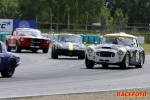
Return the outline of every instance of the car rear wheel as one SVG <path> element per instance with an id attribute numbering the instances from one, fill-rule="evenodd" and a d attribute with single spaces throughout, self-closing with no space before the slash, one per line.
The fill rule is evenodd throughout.
<path id="1" fill-rule="evenodd" d="M 15 66 L 16 66 L 15 62 L 12 58 L 8 63 L 5 69 L 3 69 L 5 70 L 1 72 L 2 77 L 10 77 L 14 74 L 15 70 Z"/>
<path id="2" fill-rule="evenodd" d="M 125 69 L 129 67 L 129 61 L 130 61 L 129 57 L 129 53 L 127 52 L 124 57 L 123 61 L 121 63 L 120 68 Z"/>
<path id="3" fill-rule="evenodd" d="M 87 56 L 86 54 L 85 60 L 85 64 L 88 69 L 92 69 L 93 68 L 95 63 L 87 58 Z"/>
<path id="4" fill-rule="evenodd" d="M 17 53 L 21 52 L 21 48 L 16 41 L 16 52 L 19 52 Z"/>
<path id="5" fill-rule="evenodd" d="M 102 64 L 103 69 L 104 68 L 108 68 L 108 65 L 106 64 Z"/>
<path id="6" fill-rule="evenodd" d="M 142 67 L 144 63 L 144 55 L 145 54 L 141 53 L 141 56 L 139 65 L 134 66 L 137 68 L 142 68 Z"/>
<path id="7" fill-rule="evenodd" d="M 48 53 L 49 48 L 45 48 L 44 50 L 43 48 L 43 53 Z"/>
<path id="8" fill-rule="evenodd" d="M 6 43 L 6 48 L 9 53 L 11 50 L 10 45 L 9 47 L 7 40 Z"/>

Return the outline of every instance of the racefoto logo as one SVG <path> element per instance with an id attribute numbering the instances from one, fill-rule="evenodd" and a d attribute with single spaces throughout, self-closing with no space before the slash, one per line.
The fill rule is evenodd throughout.
<path id="1" fill-rule="evenodd" d="M 12 31 L 13 29 L 13 20 L 11 19 L 0 19 L 0 31 Z"/>

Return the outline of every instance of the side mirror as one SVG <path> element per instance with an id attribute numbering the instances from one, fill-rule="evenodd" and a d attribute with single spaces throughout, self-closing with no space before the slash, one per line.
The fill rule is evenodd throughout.
<path id="1" fill-rule="evenodd" d="M 82 43 L 85 45 L 86 43 L 87 42 Z"/>

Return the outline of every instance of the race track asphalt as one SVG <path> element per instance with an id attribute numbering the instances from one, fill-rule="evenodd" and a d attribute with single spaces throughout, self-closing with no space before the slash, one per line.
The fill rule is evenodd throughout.
<path id="1" fill-rule="evenodd" d="M 101 65 L 97 65 L 92 69 L 86 69 L 84 62 L 84 60 L 80 60 L 76 57 L 71 57 L 61 56 L 57 59 L 52 59 L 51 56 L 51 51 L 47 52 L 49 53 L 43 54 L 40 50 L 36 53 L 32 53 L 31 51 L 24 51 L 21 53 L 17 53 L 20 55 L 21 59 L 21 65 L 18 66 L 12 78 L 2 78 L 0 75 L 0 98 L 22 97 L 28 96 L 47 95 L 59 94 L 78 93 L 90 92 L 105 91 L 113 90 L 126 89 L 133 88 L 150 87 L 150 77 L 149 79 L 150 73 L 150 55 L 146 55 L 146 60 L 144 65 L 143 68 L 135 68 L 134 66 L 130 66 L 129 69 L 123 70 L 118 67 L 113 65 L 106 69 L 102 68 L 102 66 Z"/>

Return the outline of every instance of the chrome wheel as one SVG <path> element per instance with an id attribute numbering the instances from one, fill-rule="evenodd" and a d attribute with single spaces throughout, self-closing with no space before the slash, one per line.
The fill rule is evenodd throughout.
<path id="1" fill-rule="evenodd" d="M 134 67 L 138 68 L 142 68 L 142 67 L 144 63 L 144 55 L 145 54 L 141 53 L 140 63 Z"/>
<path id="2" fill-rule="evenodd" d="M 126 69 L 129 65 L 129 55 L 126 55 L 125 63 L 126 67 Z"/>
<path id="3" fill-rule="evenodd" d="M 141 63 L 140 63 L 142 67 L 143 65 L 143 61 L 144 63 L 143 58 L 144 60 L 143 54 L 142 52 L 141 57 Z"/>

